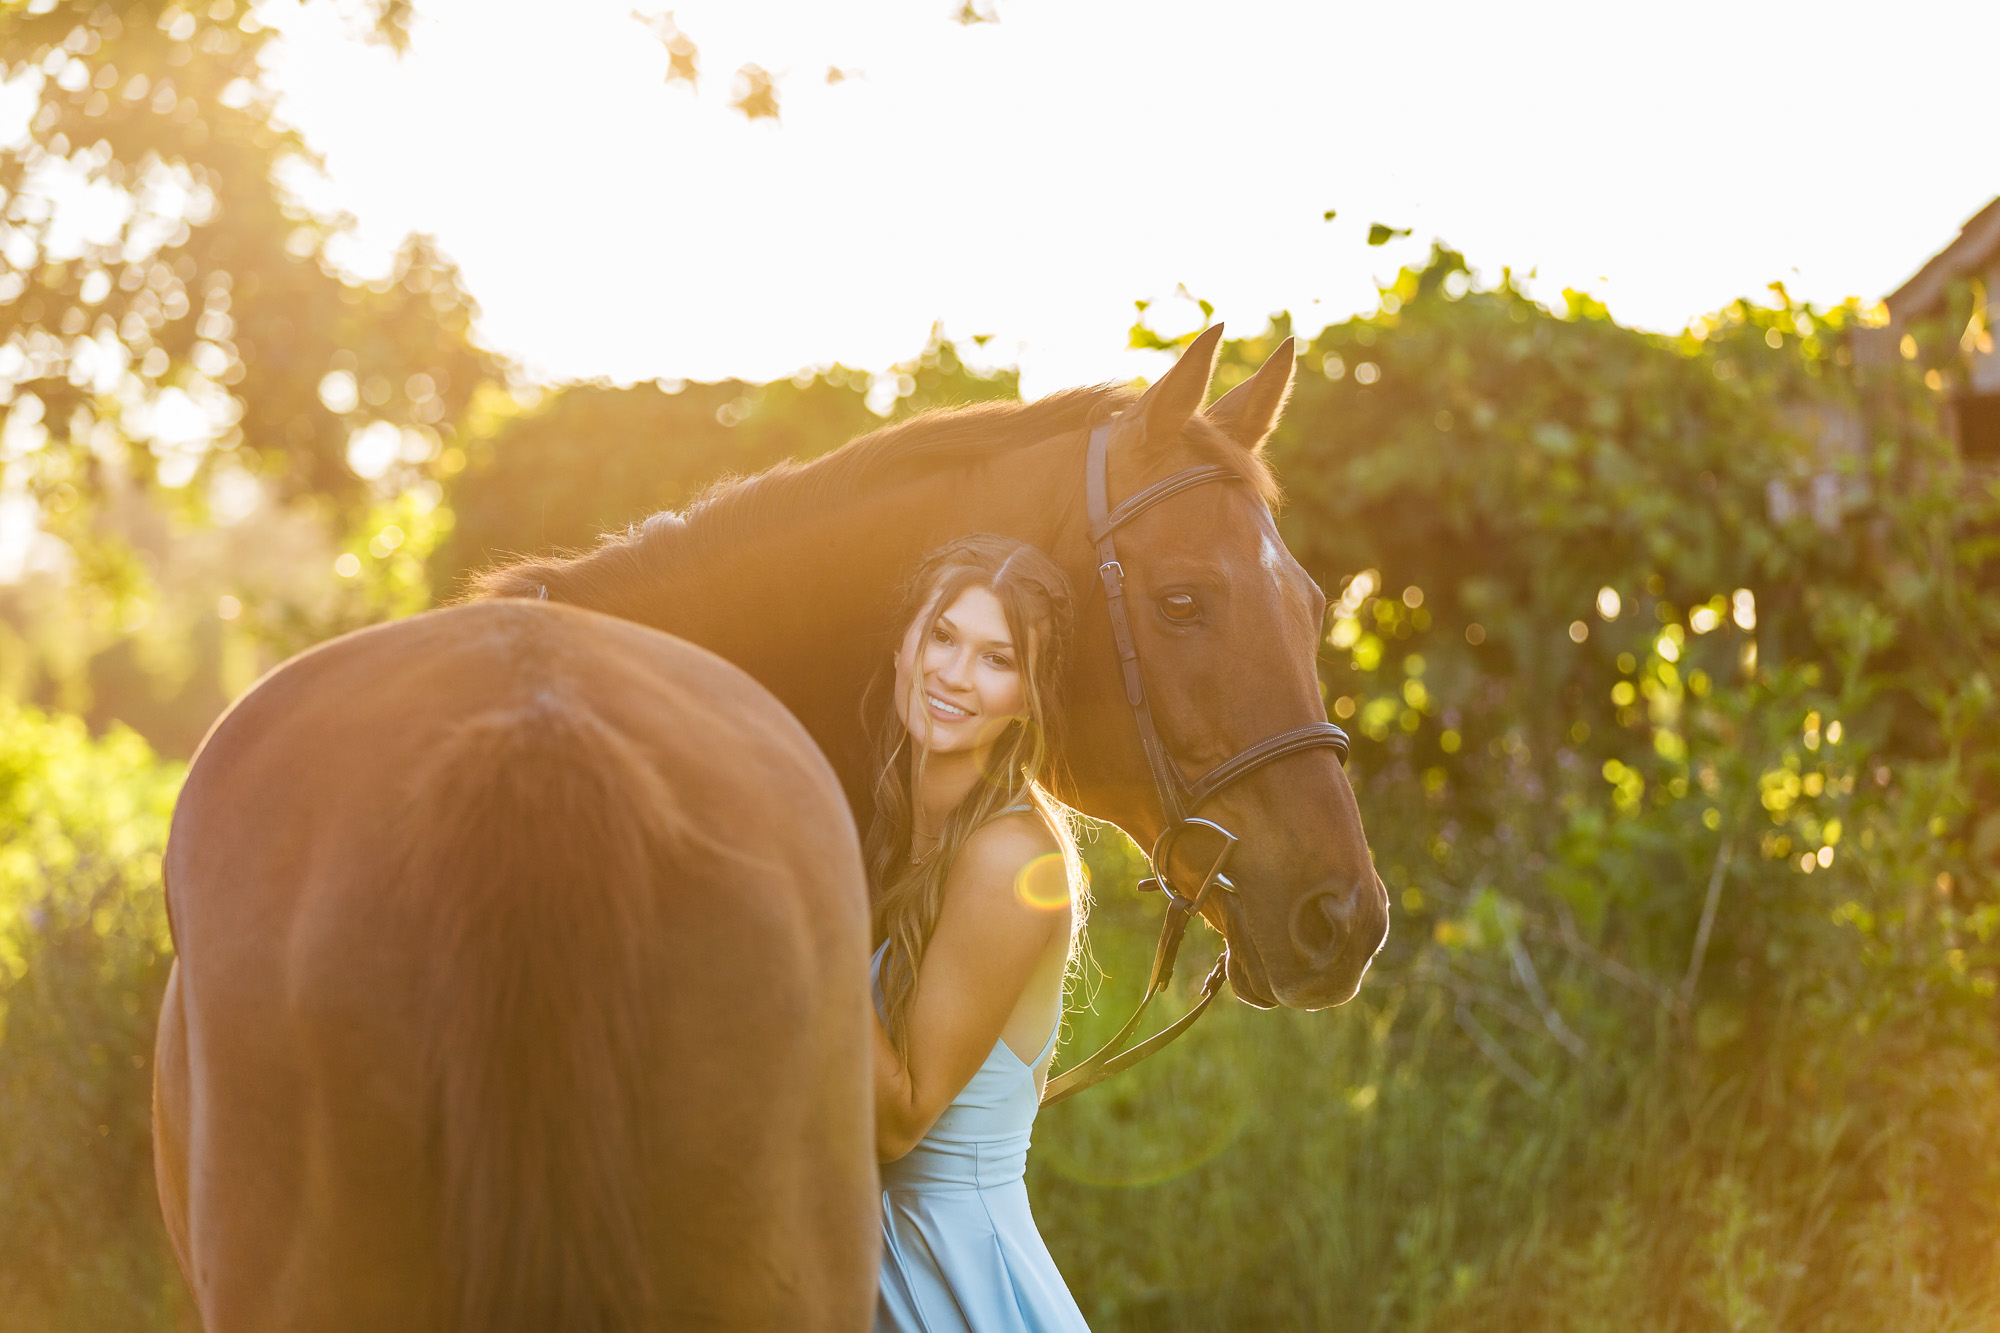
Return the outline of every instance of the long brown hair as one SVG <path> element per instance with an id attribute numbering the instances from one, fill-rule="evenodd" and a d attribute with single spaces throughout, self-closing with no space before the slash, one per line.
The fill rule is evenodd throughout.
<path id="1" fill-rule="evenodd" d="M 1056 702 L 1073 635 L 1073 595 L 1067 578 L 1048 556 L 1025 542 L 988 534 L 976 534 L 950 542 L 923 559 L 909 579 L 897 625 L 904 634 L 922 616 L 928 630 L 967 588 L 986 587 L 1001 605 L 1019 659 L 1025 716 L 1010 720 L 988 749 L 983 778 L 946 817 L 932 852 L 912 862 L 913 793 L 922 774 L 923 750 L 912 742 L 894 687 L 893 667 L 880 673 L 868 693 L 876 746 L 875 813 L 863 845 L 871 884 L 874 938 L 887 943 L 880 974 L 886 1028 L 899 1053 L 907 1060 L 907 1022 L 921 962 L 941 911 L 944 883 L 959 851 L 978 828 L 1011 805 L 1031 804 L 1057 836 L 1073 913 L 1073 942 L 1086 904 L 1070 812 L 1049 791 L 1062 785 L 1057 769 L 1063 722 Z"/>

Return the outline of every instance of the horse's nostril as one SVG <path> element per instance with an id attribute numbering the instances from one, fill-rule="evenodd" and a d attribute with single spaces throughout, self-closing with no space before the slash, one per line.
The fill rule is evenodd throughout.
<path id="1" fill-rule="evenodd" d="M 1321 881 L 1323 887 L 1296 900 L 1290 914 L 1289 931 L 1295 951 L 1294 974 L 1276 992 L 1283 1003 L 1306 1009 L 1344 1003 L 1354 995 L 1366 970 L 1386 938 L 1388 923 L 1387 896 L 1379 881 L 1372 878 L 1343 887 L 1336 877 Z"/>
<path id="2" fill-rule="evenodd" d="M 1309 965 L 1318 968 L 1330 964 L 1340 952 L 1347 936 L 1346 905 L 1337 893 L 1322 892 L 1306 896 L 1295 906 L 1291 922 L 1291 934 L 1295 947 Z"/>

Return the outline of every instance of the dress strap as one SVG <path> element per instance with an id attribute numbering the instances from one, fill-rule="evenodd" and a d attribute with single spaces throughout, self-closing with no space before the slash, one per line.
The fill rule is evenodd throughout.
<path id="1" fill-rule="evenodd" d="M 1048 1041 L 1034 1060 L 1029 1062 L 1029 1069 L 1039 1068 L 1052 1054 L 1058 1042 L 1062 1028 L 1063 1014 L 1059 1012 Z"/>

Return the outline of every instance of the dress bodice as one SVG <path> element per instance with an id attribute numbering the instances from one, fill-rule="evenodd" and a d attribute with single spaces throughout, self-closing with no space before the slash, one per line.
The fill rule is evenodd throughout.
<path id="1" fill-rule="evenodd" d="M 882 1167 L 884 1188 L 986 1188 L 1021 1178 L 1040 1100 L 1034 1071 L 1048 1059 L 1060 1032 L 1060 1019 L 1034 1063 L 1025 1062 L 1000 1038 L 982 1063 L 923 1138 L 907 1155 Z M 879 973 L 887 943 L 878 948 L 871 963 L 871 983 L 878 1015 L 883 1004 Z"/>
<path id="2" fill-rule="evenodd" d="M 875 1333 L 1089 1333 L 1085 1322 L 1034 1223 L 1025 1183 L 1025 1159 L 1040 1101 L 1035 1074 L 1054 1049 L 1061 1018 L 1036 1060 L 1025 1062 L 1001 1038 L 921 1141 L 907 1155 L 881 1166 L 882 1253 Z M 886 945 L 876 951 L 870 972 L 878 1014 L 883 1003 L 879 977 Z"/>

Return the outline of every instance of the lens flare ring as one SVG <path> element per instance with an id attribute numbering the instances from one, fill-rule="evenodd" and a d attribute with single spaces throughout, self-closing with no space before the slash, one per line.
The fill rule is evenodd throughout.
<path id="1" fill-rule="evenodd" d="M 1016 897 L 1023 905 L 1042 911 L 1054 911 L 1068 907 L 1071 901 L 1071 888 L 1068 869 L 1063 856 L 1056 851 L 1033 858 L 1015 875 L 1013 888 Z"/>

